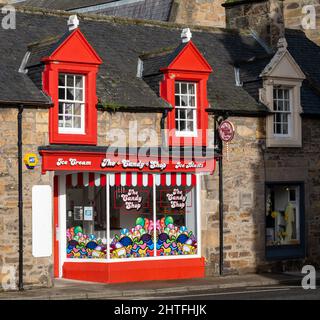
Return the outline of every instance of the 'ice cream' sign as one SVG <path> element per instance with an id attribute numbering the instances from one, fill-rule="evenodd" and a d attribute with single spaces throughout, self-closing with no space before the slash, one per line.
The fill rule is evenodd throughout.
<path id="1" fill-rule="evenodd" d="M 121 197 L 125 205 L 126 210 L 130 210 L 134 209 L 136 210 L 140 210 L 142 201 L 142 197 L 140 196 L 139 192 L 133 189 L 129 189 L 127 193 L 125 194 L 121 194 Z"/>
<path id="2" fill-rule="evenodd" d="M 170 202 L 172 210 L 173 209 L 181 209 L 185 208 L 186 202 L 186 197 L 181 190 L 177 189 L 174 189 L 172 193 L 168 193 L 167 196 L 167 198 Z"/>

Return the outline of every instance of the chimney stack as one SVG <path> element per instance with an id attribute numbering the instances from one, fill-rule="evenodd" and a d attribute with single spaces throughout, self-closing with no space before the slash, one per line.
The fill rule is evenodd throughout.
<path id="1" fill-rule="evenodd" d="M 275 50 L 279 39 L 285 36 L 284 14 L 283 1 L 285 0 L 237 0 L 232 2 L 228 2 L 223 5 L 226 11 L 226 24 L 228 28 L 237 29 L 246 29 L 253 32 L 271 48 Z"/>

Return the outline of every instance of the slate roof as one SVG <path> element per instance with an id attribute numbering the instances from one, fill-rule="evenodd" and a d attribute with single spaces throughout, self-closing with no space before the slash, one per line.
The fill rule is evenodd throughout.
<path id="1" fill-rule="evenodd" d="M 178 47 L 165 50 L 165 48 L 163 52 L 157 53 L 151 53 L 144 55 L 143 54 L 140 58 L 142 59 L 143 63 L 143 77 L 154 75 L 156 75 L 160 73 L 160 69 L 169 66 L 186 45 L 188 43 L 181 43 Z"/>
<path id="2" fill-rule="evenodd" d="M 127 2 L 129 1 L 115 0 L 27 0 L 18 4 L 19 5 L 58 10 L 70 11 L 74 11 L 83 13 L 88 12 L 93 13 L 97 13 L 105 15 L 149 20 L 168 21 L 170 16 L 173 0 L 138 0 Z"/>
<path id="3" fill-rule="evenodd" d="M 71 33 L 72 32 L 68 31 L 65 34 L 52 37 L 43 40 L 29 45 L 28 48 L 29 53 L 30 51 L 30 56 L 27 62 L 26 67 L 27 68 L 40 64 L 43 57 L 48 57 L 68 38 Z"/>
<path id="4" fill-rule="evenodd" d="M 300 67 L 308 79 L 303 81 L 301 92 L 301 102 L 304 114 L 315 115 L 320 115 L 320 69 L 315 67 L 315 66 L 320 64 L 320 47 L 308 39 L 303 32 L 298 30 L 286 29 L 286 39 L 288 43 L 288 50 Z M 258 89 L 263 85 L 261 79 L 259 76 L 264 68 L 270 61 L 273 55 L 264 55 L 255 57 L 250 61 L 243 61 L 235 63 L 240 67 L 240 76 L 245 90 L 257 100 L 259 99 Z"/>
<path id="5" fill-rule="evenodd" d="M 107 5 L 103 5 L 89 8 L 81 10 L 75 10 L 81 12 L 86 12 L 95 13 L 112 16 L 126 17 L 129 18 L 150 20 L 165 21 L 169 21 L 173 0 L 146 0 L 142 1 L 136 0 L 136 2 L 126 3 L 122 1 L 115 1 L 111 2 Z"/>
<path id="6" fill-rule="evenodd" d="M 92 6 L 111 2 L 116 2 L 113 0 L 27 0 L 17 4 L 19 5 L 35 7 L 47 9 L 60 10 L 71 10 L 76 8 L 80 8 Z"/>
<path id="7" fill-rule="evenodd" d="M 80 29 L 89 42 L 103 60 L 97 79 L 97 92 L 99 100 L 109 107 L 120 108 L 133 112 L 139 107 L 145 110 L 166 109 L 169 105 L 159 98 L 159 93 L 154 84 L 137 77 L 137 67 L 139 57 L 155 52 L 170 48 L 171 52 L 181 44 L 180 34 L 183 26 L 165 23 L 155 23 L 125 19 L 80 15 Z M 34 65 L 45 52 L 57 44 L 57 39 L 66 32 L 68 14 L 49 12 L 42 10 L 23 11 L 17 13 L 17 30 L 8 30 L 0 29 L 0 54 L 2 58 L 0 64 L 1 69 L 0 78 L 0 102 L 4 100 L 33 102 L 50 103 L 49 99 L 40 91 L 27 75 L 18 72 L 20 65 L 29 47 L 32 52 L 28 65 Z M 256 96 L 245 87 L 239 87 L 235 86 L 234 66 L 235 60 L 247 61 L 255 57 L 265 56 L 266 52 L 252 36 L 235 32 L 210 28 L 192 27 L 194 43 L 211 66 L 213 70 L 208 83 L 208 99 L 212 110 L 234 114 L 263 113 L 267 111 L 266 107 L 257 102 Z M 320 65 L 320 48 L 310 42 L 301 31 L 288 34 L 289 51 L 300 64 L 302 69 L 310 73 L 314 80 L 313 87 L 303 88 L 303 106 L 306 113 L 311 111 L 320 114 L 318 96 L 315 92 L 314 85 L 320 82 L 320 74 L 314 66 Z M 149 70 L 156 71 L 159 64 L 149 63 Z M 160 60 L 172 58 L 167 50 Z M 48 41 L 50 45 L 46 46 L 43 40 L 51 37 L 52 42 Z M 158 83 L 161 79 L 161 74 L 154 78 L 154 83 Z M 30 47 L 30 43 L 40 42 L 41 45 Z M 297 42 L 303 47 L 302 51 Z M 248 78 L 253 76 L 248 73 Z"/>

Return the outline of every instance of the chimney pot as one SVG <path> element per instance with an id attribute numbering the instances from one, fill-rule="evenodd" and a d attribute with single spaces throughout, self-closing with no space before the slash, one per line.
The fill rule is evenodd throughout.
<path id="1" fill-rule="evenodd" d="M 190 41 L 192 37 L 192 32 L 191 34 L 190 28 L 184 28 L 182 31 L 181 35 L 182 41 L 182 43 L 186 43 Z"/>
<path id="2" fill-rule="evenodd" d="M 77 29 L 79 25 L 79 20 L 77 16 L 78 15 L 71 15 L 68 20 L 68 23 L 67 24 L 70 32 L 71 31 Z"/>

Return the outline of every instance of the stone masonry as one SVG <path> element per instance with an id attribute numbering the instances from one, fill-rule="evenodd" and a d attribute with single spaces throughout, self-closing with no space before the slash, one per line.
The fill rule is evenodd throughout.
<path id="1" fill-rule="evenodd" d="M 199 25 L 204 26 L 225 27 L 225 11 L 221 4 L 224 3 L 224 0 L 174 0 L 173 7 L 170 20 L 174 22 L 186 24 Z"/>
<path id="2" fill-rule="evenodd" d="M 15 269 L 15 276 L 18 280 L 18 245 L 19 241 L 18 234 L 18 163 L 17 154 L 18 150 L 17 145 L 17 116 L 18 110 L 15 108 L 0 108 L 0 121 L 1 125 L 0 138 L 0 284 L 4 273 L 2 267 Z M 33 170 L 29 170 L 23 165 L 23 186 L 24 208 L 24 277 L 25 287 L 31 286 L 51 286 L 53 278 L 52 266 L 53 262 L 52 258 L 34 258 L 32 255 L 32 214 L 31 216 L 32 186 L 41 184 L 51 185 L 52 179 L 52 174 L 41 175 L 41 166 L 39 166 Z M 23 155 L 30 152 L 37 153 L 38 145 L 43 145 L 48 143 L 48 110 L 42 109 L 26 108 L 23 113 Z"/>
<path id="3" fill-rule="evenodd" d="M 301 0 L 285 0 L 284 5 L 284 11 L 285 27 L 293 29 L 302 29 L 306 34 L 309 39 L 313 41 L 319 45 L 320 43 L 320 0 L 311 0 L 307 1 Z M 312 28 L 308 29 L 303 29 L 302 24 L 302 19 L 306 19 L 306 13 L 303 13 L 303 8 L 307 8 L 308 5 L 312 5 L 314 7 L 316 15 L 315 29 Z"/>
<path id="4" fill-rule="evenodd" d="M 285 269 L 290 270 L 299 270 L 301 264 L 306 262 L 319 266 L 320 260 L 320 185 L 319 181 L 320 167 L 320 153 L 318 149 L 319 125 L 317 119 L 303 119 L 303 148 L 268 148 L 264 152 L 262 147 L 265 143 L 265 119 L 252 117 L 232 117 L 228 119 L 234 123 L 236 130 L 235 138 L 229 145 L 227 157 L 226 145 L 224 148 L 224 260 L 225 273 L 244 273 L 265 270 L 281 271 Z M 267 262 L 265 258 L 265 182 L 305 182 L 305 208 L 307 261 L 299 260 L 295 261 Z M 204 178 L 202 209 L 202 251 L 207 260 L 207 273 L 213 275 L 218 272 L 219 258 L 218 168 L 213 176 L 209 176 Z"/>

